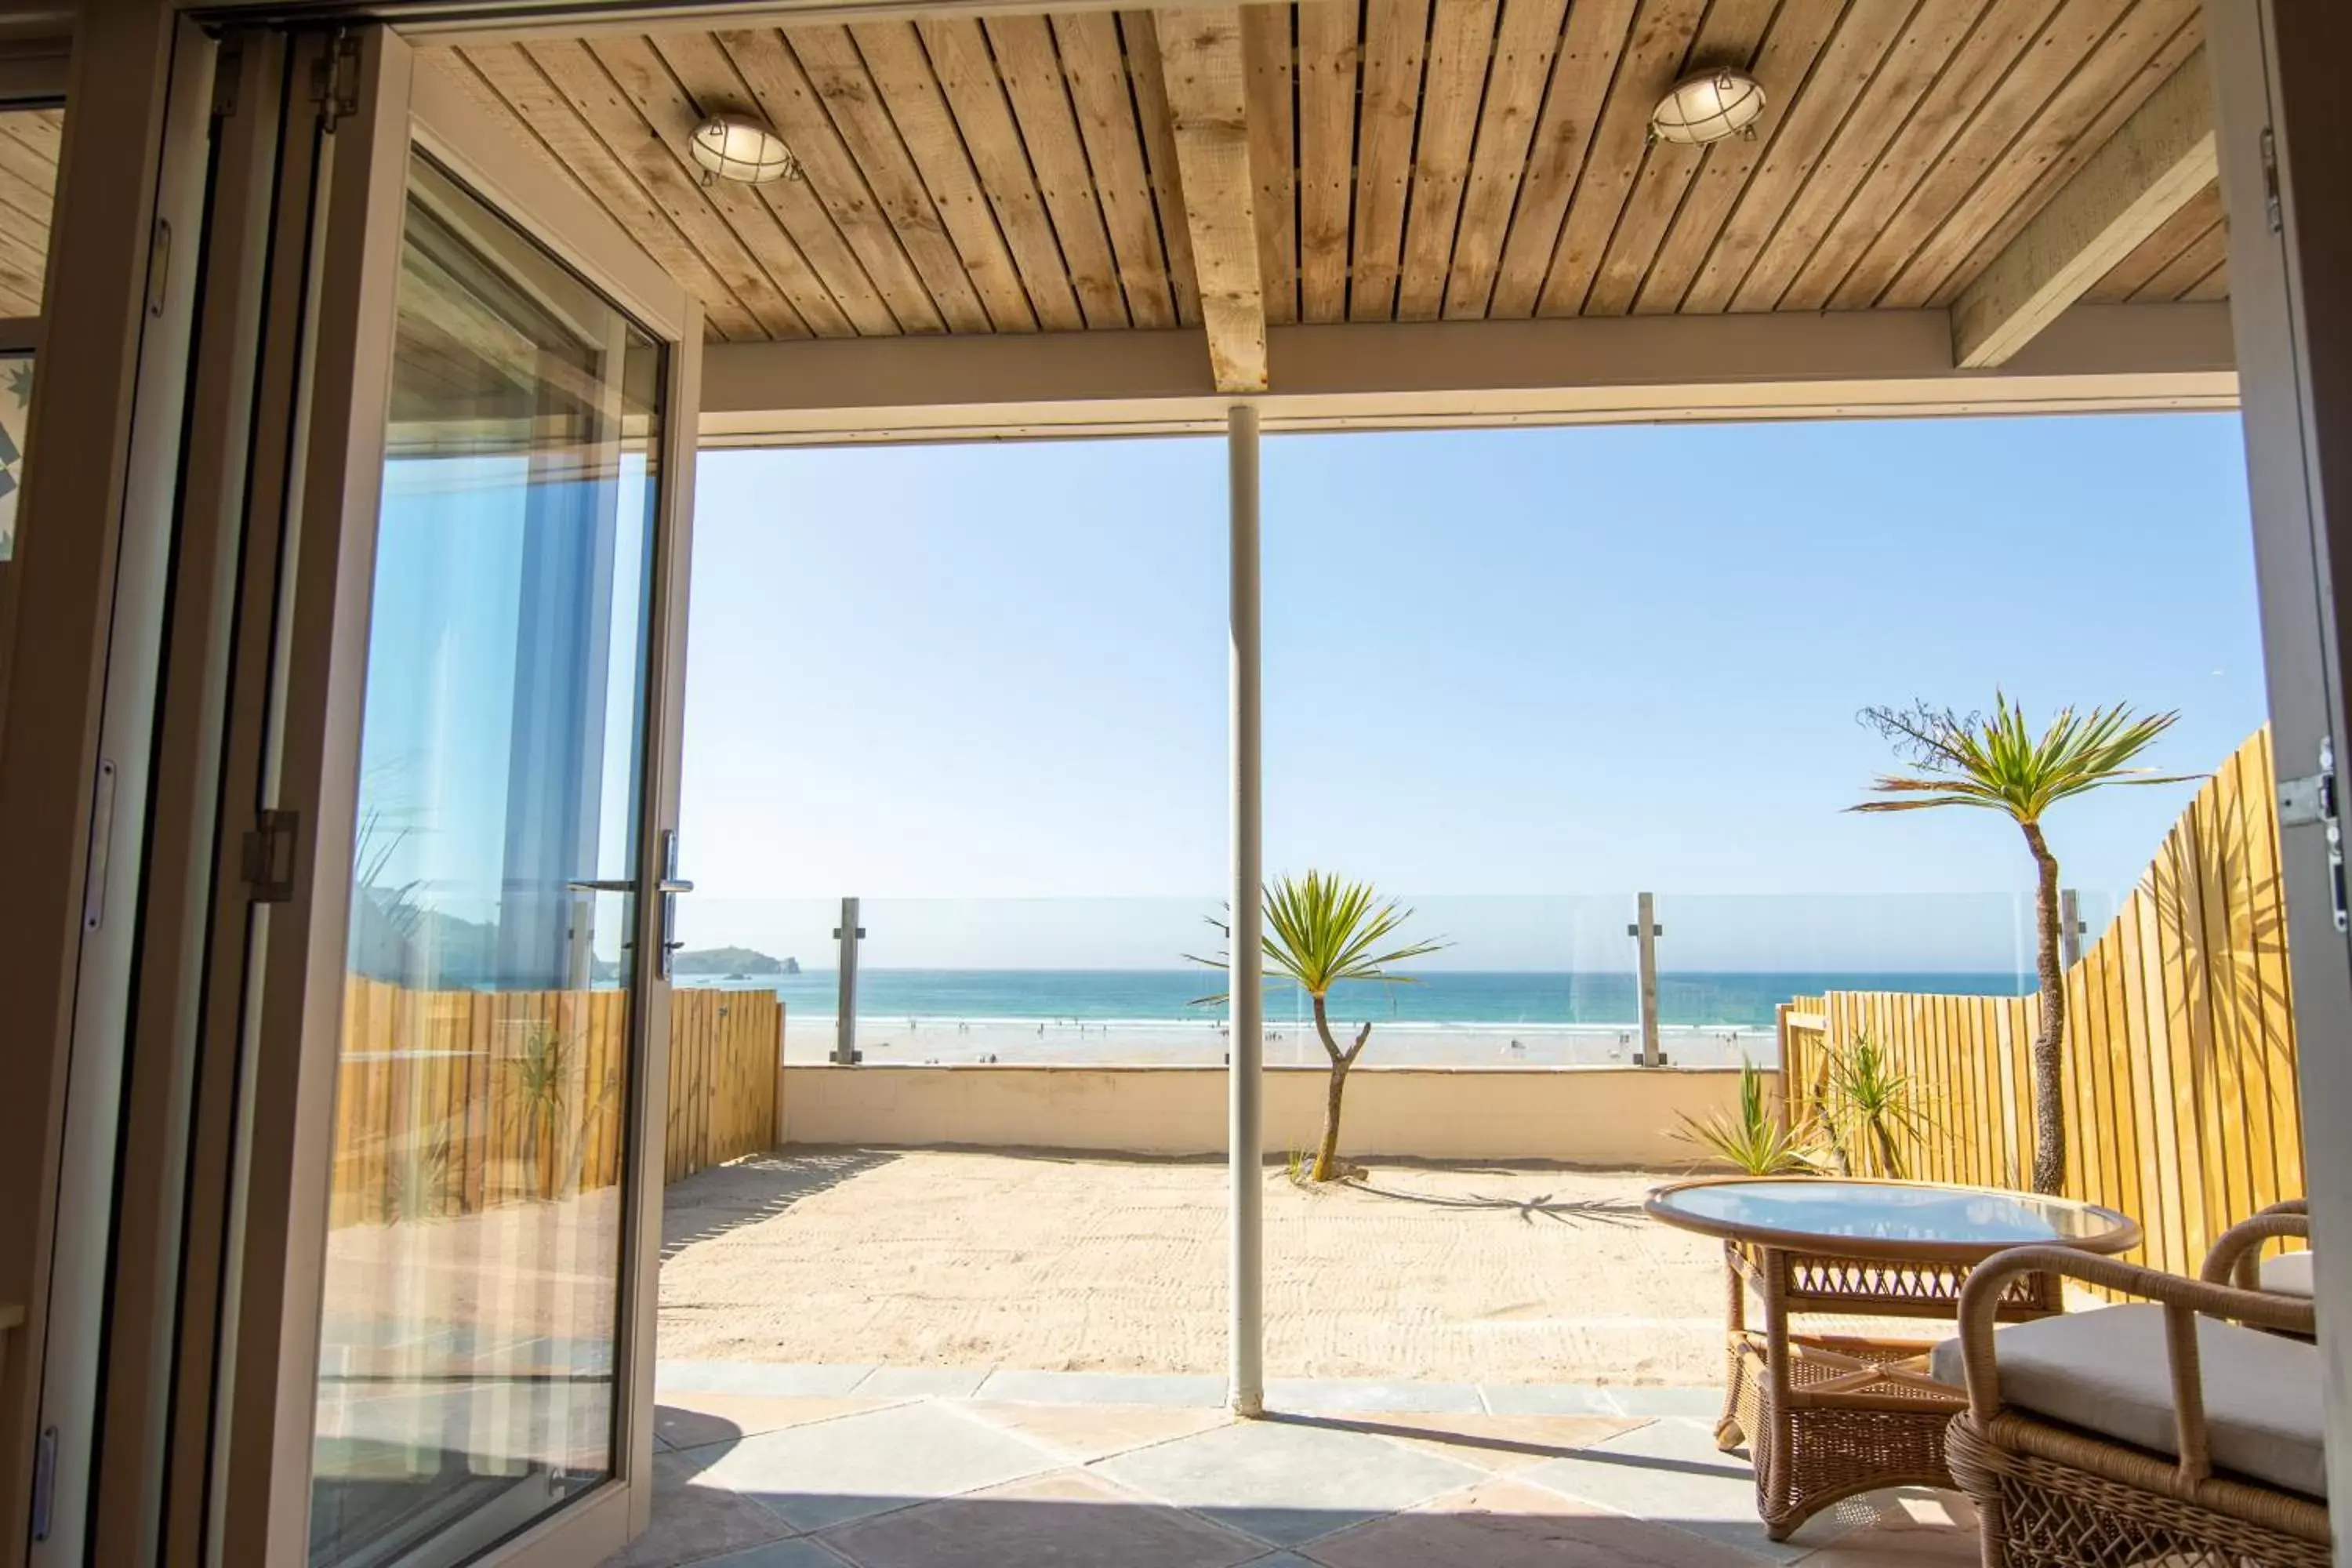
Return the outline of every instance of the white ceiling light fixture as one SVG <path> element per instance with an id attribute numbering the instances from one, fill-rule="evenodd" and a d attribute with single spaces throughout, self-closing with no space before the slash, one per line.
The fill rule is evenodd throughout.
<path id="1" fill-rule="evenodd" d="M 1734 69 L 1720 68 L 1694 74 L 1675 85 L 1659 102 L 1649 123 L 1652 138 L 1686 145 L 1705 145 L 1739 134 L 1753 139 L 1756 124 L 1768 102 L 1763 89 L 1753 78 Z"/>
<path id="2" fill-rule="evenodd" d="M 704 171 L 706 184 L 718 178 L 752 184 L 802 177 L 801 165 L 787 143 L 764 121 L 739 113 L 720 113 L 702 121 L 692 134 L 690 149 L 695 161 Z"/>

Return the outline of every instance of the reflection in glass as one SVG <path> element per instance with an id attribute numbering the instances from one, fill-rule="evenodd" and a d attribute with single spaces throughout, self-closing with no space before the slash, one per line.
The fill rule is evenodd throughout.
<path id="1" fill-rule="evenodd" d="M 494 213 L 420 158 L 408 194 L 370 638 L 318 1393 L 310 1557 L 319 1565 L 457 1562 L 612 1473 L 626 1111 L 629 1098 L 633 920 L 661 349 Z"/>
<path id="2" fill-rule="evenodd" d="M 0 318 L 29 319 L 40 316 L 65 110 L 60 107 L 0 110 Z"/>
<path id="3" fill-rule="evenodd" d="M 0 563 L 14 559 L 18 502 L 25 478 L 26 438 L 35 370 L 34 355 L 0 355 Z"/>

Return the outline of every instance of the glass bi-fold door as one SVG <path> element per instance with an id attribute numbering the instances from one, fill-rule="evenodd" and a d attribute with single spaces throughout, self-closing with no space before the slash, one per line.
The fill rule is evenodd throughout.
<path id="1" fill-rule="evenodd" d="M 643 1528 L 649 1482 L 652 1272 L 657 1255 L 668 922 L 676 893 L 677 702 L 699 319 L 682 291 L 585 199 L 539 176 L 511 122 L 494 122 L 394 33 L 369 28 L 287 37 L 270 274 L 302 277 L 299 313 L 277 307 L 257 374 L 298 385 L 286 464 L 285 569 L 271 635 L 277 713 L 266 742 L 261 861 L 281 854 L 291 886 L 257 940 L 256 1149 L 247 1225 L 284 1236 L 247 1248 L 244 1291 L 279 1290 L 275 1343 L 237 1348 L 276 1418 L 268 1478 L 228 1498 L 229 1533 L 269 1560 L 331 1568 L 452 1564 L 485 1557 L 593 1564 Z"/>

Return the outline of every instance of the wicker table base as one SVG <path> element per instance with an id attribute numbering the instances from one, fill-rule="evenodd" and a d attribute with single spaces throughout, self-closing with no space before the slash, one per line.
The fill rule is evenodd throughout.
<path id="1" fill-rule="evenodd" d="M 1768 1347 L 1763 1335 L 1744 1334 L 1730 1346 L 1727 1410 L 1717 1434 L 1719 1447 L 1750 1447 L 1759 1515 L 1771 1540 L 1782 1540 L 1822 1509 L 1861 1492 L 1901 1485 L 1955 1487 L 1945 1456 L 1944 1433 L 1953 1415 L 1966 1406 L 1964 1392 L 1933 1383 L 1904 1364 L 1926 1354 L 1927 1344 L 1791 1334 L 1788 1346 L 1789 1394 L 1774 1403 Z"/>
<path id="2" fill-rule="evenodd" d="M 1958 1489 L 1944 1453 L 1946 1427 L 1967 1403 L 1965 1390 L 1936 1382 L 1924 1368 L 1934 1341 L 1795 1332 L 1789 1322 L 1793 1313 L 1948 1318 L 1953 1313 L 1966 1268 L 1832 1258 L 1734 1241 L 1727 1244 L 1727 1405 L 1716 1435 L 1720 1447 L 1748 1447 L 1755 1475 L 1759 1514 L 1770 1539 L 1784 1540 L 1817 1512 L 1846 1498 L 1886 1487 L 1918 1485 Z M 2027 1279 L 2002 1315 L 2018 1319 L 2045 1315 L 2057 1307 L 2054 1281 Z M 1764 1327 L 1751 1331 L 1745 1317 L 1751 1285 L 1764 1305 Z"/>

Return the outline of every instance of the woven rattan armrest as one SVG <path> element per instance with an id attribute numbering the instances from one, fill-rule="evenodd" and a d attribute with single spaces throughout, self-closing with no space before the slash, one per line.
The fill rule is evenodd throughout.
<path id="1" fill-rule="evenodd" d="M 2309 1237 L 2309 1225 L 2306 1203 L 2299 1199 L 2271 1205 L 2226 1230 L 2214 1243 L 2200 1274 L 2205 1282 L 2233 1285 L 2242 1289 L 2259 1289 L 2259 1261 L 2262 1244 L 2277 1237 Z"/>
<path id="2" fill-rule="evenodd" d="M 2002 1409 L 1995 1347 L 1996 1310 L 2008 1281 L 2022 1274 L 2043 1271 L 2154 1301 L 2163 1307 L 2167 1353 L 2176 1425 L 2178 1481 L 2191 1488 L 2212 1474 L 2200 1369 L 2196 1319 L 2201 1315 L 2309 1337 L 2315 1332 L 2313 1304 L 2306 1300 L 2181 1277 L 2056 1246 L 2027 1246 L 2001 1251 L 1974 1269 L 1961 1292 L 1958 1316 L 1969 1398 L 1969 1420 L 1985 1430 Z"/>

